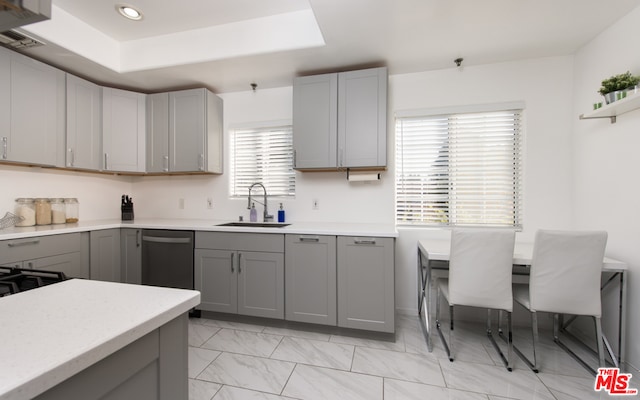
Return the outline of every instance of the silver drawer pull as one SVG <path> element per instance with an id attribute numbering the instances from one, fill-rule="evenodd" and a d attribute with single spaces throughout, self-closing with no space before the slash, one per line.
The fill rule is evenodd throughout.
<path id="1" fill-rule="evenodd" d="M 188 238 L 176 238 L 160 237 L 146 236 L 146 235 L 142 237 L 143 241 L 149 242 L 164 243 L 190 243 L 192 239 Z"/>
<path id="2" fill-rule="evenodd" d="M 233 251 L 231 254 L 231 273 L 234 273 L 234 257 L 235 253 Z"/>
<path id="3" fill-rule="evenodd" d="M 301 236 L 299 239 L 300 242 L 319 242 L 319 237 L 309 237 Z"/>
<path id="4" fill-rule="evenodd" d="M 9 248 L 10 247 L 16 247 L 28 245 L 35 245 L 39 243 L 40 241 L 39 239 L 35 239 L 35 240 L 19 242 L 11 242 L 7 244 Z"/>
<path id="5" fill-rule="evenodd" d="M 370 245 L 374 245 L 376 244 L 376 240 L 373 238 L 367 239 L 363 239 L 357 238 L 355 239 L 354 240 L 354 244 L 362 244 L 362 245 L 366 244 Z"/>

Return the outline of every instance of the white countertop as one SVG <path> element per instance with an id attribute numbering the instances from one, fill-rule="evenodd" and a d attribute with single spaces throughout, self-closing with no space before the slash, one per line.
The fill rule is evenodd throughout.
<path id="1" fill-rule="evenodd" d="M 75 279 L 0 298 L 0 314 L 2 321 L 0 332 L 0 400 L 15 400 L 30 399 L 60 383 L 191 309 L 201 301 L 198 291 Z"/>
<path id="2" fill-rule="evenodd" d="M 398 233 L 394 224 L 342 223 L 312 222 L 294 222 L 284 227 L 238 227 L 218 226 L 219 224 L 234 221 L 225 220 L 173 219 L 157 219 L 137 219 L 133 221 L 122 221 L 118 219 L 108 220 L 81 221 L 74 224 L 66 224 L 24 227 L 16 227 L 0 230 L 0 240 L 25 238 L 56 234 L 81 232 L 114 228 L 167 229 L 203 231 L 236 232 L 323 235 L 361 236 L 378 237 L 397 237 Z"/>

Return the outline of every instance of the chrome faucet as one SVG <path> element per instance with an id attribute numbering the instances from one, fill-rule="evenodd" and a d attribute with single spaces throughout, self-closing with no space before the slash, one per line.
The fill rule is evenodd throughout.
<path id="1" fill-rule="evenodd" d="M 264 206 L 263 218 L 263 222 L 272 222 L 274 218 L 274 216 L 268 214 L 267 201 L 267 193 L 266 189 L 262 183 L 255 183 L 250 186 L 249 190 L 248 203 L 247 209 L 251 209 L 252 204 L 252 194 L 251 196 L 252 189 L 256 186 L 261 186 L 264 192 L 264 202 L 262 203 L 256 200 L 253 200 L 254 201 Z"/>

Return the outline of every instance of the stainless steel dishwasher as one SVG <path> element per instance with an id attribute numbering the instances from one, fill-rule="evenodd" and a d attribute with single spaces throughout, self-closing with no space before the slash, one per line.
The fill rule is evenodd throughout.
<path id="1" fill-rule="evenodd" d="M 189 289 L 194 289 L 193 267 L 194 255 L 194 232 L 178 230 L 157 230 L 142 230 L 142 284 L 166 287 Z"/>

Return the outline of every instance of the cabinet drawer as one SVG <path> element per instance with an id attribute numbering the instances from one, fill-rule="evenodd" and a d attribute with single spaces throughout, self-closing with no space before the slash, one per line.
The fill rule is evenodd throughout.
<path id="1" fill-rule="evenodd" d="M 53 235 L 0 241 L 0 264 L 6 264 L 26 260 L 81 251 L 81 246 L 80 233 Z"/>
<path id="2" fill-rule="evenodd" d="M 284 252 L 284 234 L 241 233 L 206 232 L 196 232 L 195 247 L 207 249 L 225 249 L 243 251 L 268 252 Z"/>

